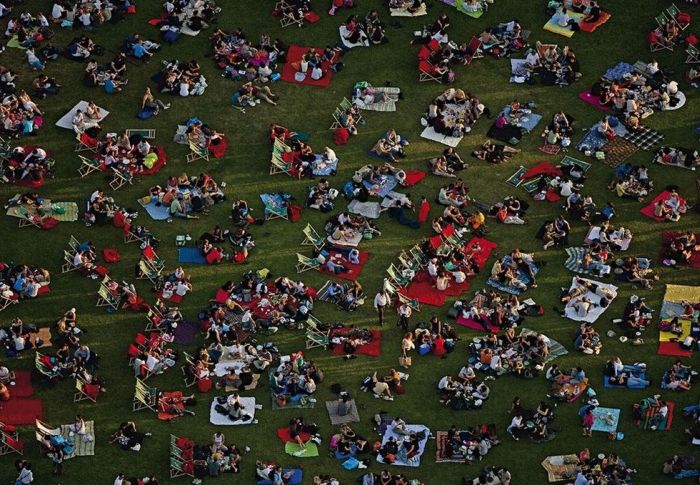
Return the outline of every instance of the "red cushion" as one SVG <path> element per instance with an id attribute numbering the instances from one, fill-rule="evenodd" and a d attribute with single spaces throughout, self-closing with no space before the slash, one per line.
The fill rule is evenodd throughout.
<path id="1" fill-rule="evenodd" d="M 120 255 L 117 249 L 115 248 L 104 248 L 103 251 L 103 257 L 106 263 L 115 263 L 120 261 Z"/>
<path id="2" fill-rule="evenodd" d="M 43 219 L 41 223 L 41 228 L 45 230 L 50 230 L 56 227 L 59 223 L 57 219 L 50 217 Z"/>

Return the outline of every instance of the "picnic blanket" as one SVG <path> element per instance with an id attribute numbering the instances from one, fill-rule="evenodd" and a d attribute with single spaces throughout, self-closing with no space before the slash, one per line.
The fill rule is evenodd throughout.
<path id="1" fill-rule="evenodd" d="M 52 218 L 61 222 L 77 222 L 79 209 L 77 204 L 73 202 L 53 202 L 48 199 L 44 199 L 41 208 L 42 218 Z M 32 208 L 28 209 L 27 206 L 12 206 L 7 209 L 6 215 L 10 217 L 23 218 L 27 216 L 38 215 L 37 211 Z"/>
<path id="2" fill-rule="evenodd" d="M 405 427 L 412 433 L 418 433 L 423 432 L 424 436 L 419 443 L 419 453 L 415 456 L 407 461 L 401 458 L 401 454 L 399 453 L 395 461 L 390 464 L 398 466 L 416 467 L 420 466 L 420 460 L 425 450 L 425 446 L 429 438 L 430 432 L 429 428 L 423 425 L 410 424 Z M 389 427 L 384 433 L 382 439 L 382 445 L 388 441 L 392 437 L 396 439 L 399 443 L 403 440 L 403 436 L 396 434 Z M 386 464 L 383 458 L 379 453 L 377 459 L 378 463 Z"/>
<path id="3" fill-rule="evenodd" d="M 576 321 L 583 321 L 593 323 L 606 311 L 609 305 L 605 307 L 600 307 L 601 296 L 598 295 L 589 290 L 585 295 L 581 295 L 567 302 L 565 309 L 566 318 Z M 575 302 L 583 297 L 588 298 L 592 303 L 589 312 L 584 316 L 579 316 L 573 306 Z M 616 297 L 617 293 L 617 287 L 611 284 L 604 283 L 584 278 L 577 277 L 573 277 L 570 289 L 573 289 L 576 285 L 576 280 L 579 279 L 592 283 L 598 287 L 606 288 L 612 292 Z"/>
<path id="4" fill-rule="evenodd" d="M 523 114 L 515 125 L 516 126 L 527 131 L 527 132 L 531 132 L 539 123 L 542 119 L 542 115 L 538 114 L 534 112 Z M 506 105 L 502 111 L 506 117 L 507 121 L 511 124 L 510 110 L 510 106 Z"/>
<path id="5" fill-rule="evenodd" d="M 43 420 L 43 403 L 41 399 L 12 397 L 9 401 L 0 403 L 0 418 L 3 423 L 13 425 L 26 425 L 33 424 L 36 419 Z"/>
<path id="6" fill-rule="evenodd" d="M 601 103 L 599 97 L 592 94 L 590 90 L 586 90 L 578 94 L 579 98 L 588 104 L 602 111 L 609 111 L 609 107 Z"/>
<path id="7" fill-rule="evenodd" d="M 591 270 L 585 269 L 581 265 L 583 257 L 586 251 L 586 249 L 582 247 L 570 247 L 565 249 L 567 255 L 567 259 L 564 263 L 564 267 L 570 271 L 581 274 L 590 275 L 595 275 Z"/>
<path id="8" fill-rule="evenodd" d="M 185 264 L 193 264 L 206 265 L 207 263 L 206 259 L 200 248 L 196 247 L 179 247 L 178 250 L 178 262 Z"/>
<path id="9" fill-rule="evenodd" d="M 338 400 L 325 401 L 325 405 L 332 425 L 338 425 L 353 422 L 360 422 L 360 417 L 355 400 L 354 399 L 350 401 L 350 408 L 348 414 L 342 415 L 342 416 L 337 414 L 338 408 Z"/>
<path id="10" fill-rule="evenodd" d="M 65 460 L 81 456 L 95 456 L 95 440 L 94 421 L 90 420 L 91 421 L 85 421 L 85 426 L 86 434 L 80 435 L 74 433 L 71 437 L 72 432 L 70 430 L 71 424 L 67 424 L 60 426 L 60 434 L 68 441 L 73 443 L 73 448 L 72 452 L 64 455 Z"/>
<path id="11" fill-rule="evenodd" d="M 320 87 L 328 87 L 333 75 L 333 70 L 328 66 L 323 67 L 324 74 L 320 79 L 316 80 L 312 79 L 308 72 L 302 81 L 298 81 L 294 78 L 297 71 L 297 67 L 303 56 L 312 48 L 291 44 L 287 51 L 287 62 L 282 66 L 281 75 L 281 80 L 289 83 Z M 323 49 L 318 48 L 313 49 L 323 56 Z"/>
<path id="12" fill-rule="evenodd" d="M 79 102 L 69 111 L 56 122 L 55 125 L 61 128 L 72 130 L 74 129 L 72 123 L 73 118 L 78 110 L 80 110 L 84 113 L 87 110 L 88 102 L 83 100 Z M 110 114 L 110 112 L 100 107 L 100 118 L 96 121 L 101 122 Z"/>
<path id="13" fill-rule="evenodd" d="M 457 137 L 449 136 L 438 133 L 434 130 L 432 126 L 427 126 L 421 133 L 420 137 L 433 141 L 438 142 L 451 147 L 456 148 L 459 144 L 463 138 L 463 136 Z"/>
<path id="14" fill-rule="evenodd" d="M 687 301 L 693 303 L 700 303 L 700 286 L 690 286 L 684 285 L 666 284 L 666 291 L 664 295 L 664 302 L 675 302 L 677 303 Z M 671 316 L 663 313 L 662 317 Z"/>
<path id="15" fill-rule="evenodd" d="M 600 238 L 601 226 L 591 226 L 588 231 L 586 236 L 584 240 L 584 244 L 589 245 Z M 617 241 L 622 251 L 628 250 L 632 240 L 632 238 L 627 238 Z"/>
<path id="16" fill-rule="evenodd" d="M 269 214 L 276 214 L 281 215 L 288 216 L 287 202 L 286 198 L 283 194 L 279 193 L 269 194 L 271 193 L 261 193 L 259 197 L 264 206 L 264 211 L 266 216 Z"/>
<path id="17" fill-rule="evenodd" d="M 357 47 L 369 47 L 369 41 L 366 37 L 364 41 L 354 43 L 350 42 L 346 37 L 351 33 L 347 29 L 346 25 L 342 24 L 339 28 L 339 33 L 342 44 L 349 49 Z"/>
<path id="18" fill-rule="evenodd" d="M 611 167 L 616 167 L 638 151 L 639 147 L 627 139 L 626 140 L 626 135 L 622 135 L 610 140 L 604 145 L 603 150 L 605 153 L 605 158 L 601 160 L 605 165 Z"/>
<path id="19" fill-rule="evenodd" d="M 619 81 L 623 79 L 628 74 L 632 73 L 636 71 L 635 66 L 626 62 L 620 62 L 614 66 L 606 71 L 603 75 L 604 78 L 613 81 Z"/>
<path id="20" fill-rule="evenodd" d="M 583 139 L 575 147 L 582 152 L 595 152 L 602 148 L 610 140 L 600 133 L 599 128 L 602 123 L 598 122 L 585 134 Z M 620 122 L 613 129 L 618 137 L 622 137 L 627 133 L 627 129 Z"/>
<path id="21" fill-rule="evenodd" d="M 303 470 L 300 468 L 283 468 L 282 472 L 284 476 L 291 473 L 291 475 L 286 479 L 285 484 L 288 485 L 301 485 L 303 477 Z M 256 485 L 274 485 L 273 481 L 269 479 L 264 479 L 256 477 Z"/>
<path id="22" fill-rule="evenodd" d="M 197 322 L 193 321 L 184 320 L 179 323 L 175 329 L 173 333 L 174 339 L 174 343 L 181 345 L 191 345 L 195 338 L 199 329 L 199 325 Z"/>
<path id="23" fill-rule="evenodd" d="M 487 284 L 507 293 L 515 295 L 519 295 L 523 291 L 527 291 L 514 286 L 506 285 L 492 278 L 488 278 Z M 531 284 L 530 276 L 521 269 L 518 269 L 518 280 L 526 285 Z M 502 263 L 504 267 L 510 264 L 512 260 L 511 256 L 508 255 L 502 258 Z M 537 275 L 539 272 L 539 268 L 537 265 L 528 263 L 533 274 Z"/>
<path id="24" fill-rule="evenodd" d="M 369 253 L 365 251 L 359 251 L 359 264 L 352 264 L 345 258 L 343 258 L 342 263 L 348 270 L 347 272 L 335 273 L 332 272 L 324 265 L 319 268 L 320 272 L 334 276 L 343 279 L 351 281 L 357 280 L 369 258 Z M 341 254 L 338 251 L 330 250 L 330 257 Z"/>
<path id="25" fill-rule="evenodd" d="M 484 325 L 477 321 L 471 318 L 466 317 L 461 313 L 455 318 L 455 323 L 461 326 L 474 330 L 481 331 L 485 331 Z M 500 327 L 496 326 L 491 323 L 490 319 L 486 318 L 486 321 L 489 328 L 489 332 L 496 334 L 500 331 Z"/>
<path id="26" fill-rule="evenodd" d="M 597 407 L 593 410 L 594 420 L 592 431 L 598 431 L 608 433 L 616 432 L 618 426 L 620 415 L 620 409 L 616 408 Z"/>
<path id="27" fill-rule="evenodd" d="M 658 222 L 663 222 L 665 219 L 662 217 L 657 217 L 654 213 L 654 208 L 657 203 L 661 201 L 664 201 L 670 197 L 670 192 L 664 190 L 658 195 L 646 206 L 641 209 L 640 212 L 647 217 L 652 219 Z"/>
<path id="28" fill-rule="evenodd" d="M 548 479 L 549 483 L 573 479 L 577 472 L 579 460 L 577 454 L 569 454 L 567 455 L 556 455 L 546 457 L 541 463 L 542 467 L 547 471 Z"/>
<path id="29" fill-rule="evenodd" d="M 271 410 L 298 409 L 313 409 L 315 406 L 315 402 L 311 400 L 307 399 L 302 399 L 302 397 L 310 397 L 307 395 L 302 395 L 300 394 L 292 396 L 287 396 L 284 406 L 280 406 L 277 401 L 275 393 L 273 391 L 272 396 L 272 401 Z"/>
<path id="30" fill-rule="evenodd" d="M 369 219 L 376 219 L 380 217 L 381 213 L 381 205 L 377 202 L 362 202 L 354 198 L 348 205 L 348 211 L 351 213 L 361 215 Z"/>
<path id="31" fill-rule="evenodd" d="M 380 92 L 385 93 L 388 97 L 388 99 L 382 102 L 366 103 L 364 99 L 359 95 L 360 89 L 356 90 L 353 96 L 353 103 L 360 109 L 371 111 L 384 112 L 392 112 L 396 111 L 396 103 L 400 93 L 400 88 L 387 86 L 388 87 L 379 87 L 367 86 L 372 88 L 376 92 Z"/>
<path id="32" fill-rule="evenodd" d="M 549 362 L 557 358 L 568 354 L 568 352 L 564 346 L 557 341 L 546 336 L 542 336 L 546 338 L 546 344 L 548 348 L 549 352 L 546 362 Z M 531 329 L 525 327 L 521 327 L 520 331 L 519 336 L 526 336 L 530 335 L 535 336 L 541 335 L 541 333 Z"/>
<path id="33" fill-rule="evenodd" d="M 169 207 L 165 205 L 158 203 L 156 199 L 147 196 L 140 199 L 138 199 L 138 203 L 144 208 L 150 217 L 154 220 L 166 220 L 170 218 Z"/>
<path id="34" fill-rule="evenodd" d="M 316 443 L 309 441 L 305 443 L 305 447 L 303 449 L 298 443 L 286 442 L 284 447 L 285 451 L 288 455 L 292 455 L 298 458 L 304 458 L 319 457 L 319 452 Z"/>
<path id="35" fill-rule="evenodd" d="M 651 150 L 663 140 L 665 136 L 656 130 L 645 126 L 640 126 L 633 131 L 629 131 L 622 137 L 626 140 L 632 143 L 640 149 L 647 151 Z"/>
<path id="36" fill-rule="evenodd" d="M 415 17 L 420 16 L 427 15 L 427 8 L 425 4 L 421 4 L 420 8 L 413 12 L 409 12 L 407 8 L 390 8 L 390 16 L 395 17 Z"/>
<path id="37" fill-rule="evenodd" d="M 601 11 L 598 20 L 594 22 L 586 22 L 582 21 L 579 23 L 579 27 L 580 31 L 590 33 L 595 31 L 599 27 L 607 22 L 611 17 L 611 15 L 605 11 Z"/>
<path id="38" fill-rule="evenodd" d="M 245 409 L 245 413 L 252 416 L 251 418 L 246 420 L 231 420 L 228 415 L 223 415 L 216 411 L 215 407 L 218 403 L 216 398 L 213 399 L 210 408 L 210 423 L 214 425 L 237 425 L 254 424 L 255 420 L 256 404 L 256 399 L 253 397 L 240 397 L 240 400 Z"/>
<path id="39" fill-rule="evenodd" d="M 476 19 L 481 17 L 485 12 L 484 8 L 480 6 L 477 10 L 473 11 L 467 11 L 465 7 L 466 7 L 464 0 L 455 0 L 454 5 L 457 10 L 462 13 L 468 16 Z"/>
<path id="40" fill-rule="evenodd" d="M 526 79 L 529 74 L 529 70 L 527 69 L 528 63 L 526 59 L 516 59 L 510 58 L 511 67 L 511 71 L 510 82 L 520 84 L 524 83 Z"/>
<path id="41" fill-rule="evenodd" d="M 575 32 L 568 27 L 564 27 L 560 26 L 557 22 L 558 12 L 548 20 L 548 21 L 543 27 L 543 29 L 556 34 L 564 36 L 568 38 L 572 37 Z M 578 24 L 584 16 L 582 13 L 580 13 L 569 11 L 568 14 L 571 19 L 576 21 Z"/>
<path id="42" fill-rule="evenodd" d="M 376 357 L 381 356 L 381 333 L 379 330 L 371 329 L 370 330 L 372 337 L 371 341 L 364 345 L 357 347 L 354 354 L 361 354 Z M 348 328 L 342 327 L 340 328 L 336 328 L 331 331 L 331 341 L 334 336 L 341 336 L 351 330 Z M 345 353 L 342 345 L 334 345 L 333 350 L 334 354 L 339 355 L 344 355 Z"/>
<path id="43" fill-rule="evenodd" d="M 466 457 L 458 458 L 454 458 L 447 455 L 447 444 L 448 440 L 446 431 L 436 431 L 436 463 L 466 463 Z"/>
<path id="44" fill-rule="evenodd" d="M 387 196 L 398 184 L 398 180 L 394 175 L 388 174 L 380 175 L 379 181 L 372 182 L 368 179 L 363 180 L 363 184 L 371 194 L 382 198 Z M 372 152 L 369 156 L 374 156 L 378 158 L 382 158 Z"/>
<path id="45" fill-rule="evenodd" d="M 332 244 L 339 246 L 353 247 L 357 247 L 362 240 L 364 236 L 360 233 L 356 233 L 352 238 L 348 239 L 334 239 L 331 234 L 326 239 Z"/>
<path id="46" fill-rule="evenodd" d="M 659 411 L 659 406 L 651 406 L 644 410 L 644 414 L 639 423 L 639 427 L 644 430 L 663 431 L 669 431 L 671 428 L 673 420 L 673 415 L 675 407 L 675 403 L 672 401 L 666 401 L 666 403 L 668 410 L 666 417 L 659 422 L 655 429 L 651 429 L 652 423 L 652 417 Z"/>

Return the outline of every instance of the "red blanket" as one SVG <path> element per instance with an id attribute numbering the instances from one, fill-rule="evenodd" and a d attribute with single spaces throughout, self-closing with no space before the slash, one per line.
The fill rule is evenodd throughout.
<path id="1" fill-rule="evenodd" d="M 352 264 L 345 258 L 343 258 L 342 263 L 348 270 L 348 272 L 334 273 L 327 269 L 325 265 L 320 268 L 320 272 L 346 280 L 355 281 L 360 275 L 369 257 L 369 253 L 364 251 L 359 251 L 359 264 Z M 331 257 L 341 253 L 332 250 L 330 251 Z"/>
<path id="2" fill-rule="evenodd" d="M 552 163 L 546 161 L 542 161 L 536 165 L 531 168 L 519 177 L 523 180 L 525 180 L 536 177 L 540 175 L 560 176 L 564 174 L 560 169 L 556 168 Z"/>
<path id="3" fill-rule="evenodd" d="M 295 80 L 295 74 L 299 63 L 305 53 L 309 51 L 310 47 L 304 47 L 293 44 L 289 46 L 287 53 L 287 62 L 283 66 L 281 72 L 281 79 L 286 82 L 294 84 L 303 84 L 311 86 L 324 87 L 328 87 L 333 75 L 333 71 L 330 67 L 330 63 L 325 63 L 322 67 L 324 74 L 319 80 L 315 80 L 310 77 L 310 70 L 303 81 L 299 82 Z M 319 48 L 313 48 L 318 53 L 323 55 L 323 49 Z"/>
<path id="4" fill-rule="evenodd" d="M 284 443 L 290 442 L 291 443 L 296 443 L 296 440 L 292 439 L 289 431 L 288 427 L 277 428 L 276 433 L 277 437 Z M 303 442 L 307 442 L 311 437 L 311 435 L 307 433 L 301 432 L 299 436 Z"/>
<path id="5" fill-rule="evenodd" d="M 692 351 L 681 348 L 677 342 L 667 341 L 669 342 L 659 342 L 657 353 L 659 355 L 671 356 L 684 357 L 692 357 Z"/>
<path id="6" fill-rule="evenodd" d="M 357 348 L 355 352 L 357 354 L 361 354 L 376 357 L 381 356 L 381 332 L 377 330 L 371 329 L 372 336 L 372 340 L 368 343 Z M 343 335 L 350 331 L 346 328 L 340 328 L 331 330 L 331 335 Z M 333 347 L 333 352 L 337 355 L 344 355 L 343 346 L 339 345 Z"/>
<path id="7" fill-rule="evenodd" d="M 406 170 L 406 177 L 404 181 L 404 186 L 409 187 L 417 184 L 426 177 L 426 172 L 419 170 L 416 169 L 412 170 Z"/>
<path id="8" fill-rule="evenodd" d="M 484 326 L 480 323 L 470 318 L 466 318 L 460 314 L 457 317 L 455 321 L 458 325 L 475 330 L 481 331 L 485 331 Z M 501 330 L 497 326 L 489 324 L 489 328 L 492 333 L 497 334 Z"/>
<path id="9" fill-rule="evenodd" d="M 212 156 L 212 157 L 217 159 L 222 158 L 225 154 L 229 146 L 229 141 L 226 136 L 222 136 L 219 143 L 215 144 L 209 144 L 208 149 Z"/>
<path id="10" fill-rule="evenodd" d="M 669 247 L 671 243 L 674 239 L 683 234 L 677 231 L 664 231 L 662 234 L 662 242 L 665 247 Z M 689 261 L 689 266 L 695 269 L 700 269 L 700 251 L 693 251 L 691 257 Z M 700 239 L 700 233 L 695 233 L 696 238 Z"/>
<path id="11" fill-rule="evenodd" d="M 6 424 L 17 425 L 33 425 L 36 419 L 43 420 L 43 405 L 41 399 L 35 399 L 11 398 L 9 401 L 0 403 L 2 422 Z"/>
<path id="12" fill-rule="evenodd" d="M 658 222 L 663 222 L 665 219 L 654 215 L 654 208 L 657 202 L 667 200 L 671 194 L 667 191 L 662 191 L 659 195 L 650 202 L 650 204 L 641 209 L 640 212 L 644 215 Z M 686 204 L 685 198 L 679 197 L 680 204 Z"/>

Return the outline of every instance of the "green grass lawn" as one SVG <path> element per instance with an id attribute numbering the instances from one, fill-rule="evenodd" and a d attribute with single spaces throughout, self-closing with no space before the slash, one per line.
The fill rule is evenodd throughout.
<path id="1" fill-rule="evenodd" d="M 545 1 L 497 0 L 488 13 L 476 21 L 437 1 L 426 18 L 400 20 L 401 26 L 388 26 L 389 44 L 348 53 L 328 90 L 275 83 L 271 89 L 281 96 L 280 106 L 259 105 L 243 115 L 229 106 L 229 97 L 238 84 L 223 78 L 211 59 L 207 32 L 163 48 L 148 65 L 128 65 L 129 85 L 119 95 L 107 96 L 101 90 L 82 86 L 82 65 L 63 58 L 46 69 L 63 87 L 60 95 L 40 101 L 47 123 L 30 143 L 44 144 L 57 159 L 57 176 L 40 190 L 47 198 L 80 202 L 96 188 L 108 186 L 98 173 L 80 180 L 72 133 L 53 126 L 56 120 L 81 99 L 92 99 L 112 113 L 104 123 L 105 132 L 141 127 L 155 128 L 171 159 L 164 170 L 112 195 L 122 206 L 133 207 L 150 185 L 163 184 L 167 176 L 208 170 L 218 181 L 227 181 L 227 198 L 246 198 L 260 215 L 259 192 L 287 191 L 303 202 L 308 181 L 268 175 L 269 152 L 267 127 L 272 121 L 311 134 L 310 144 L 318 150 L 333 142 L 329 128 L 333 109 L 357 81 L 366 80 L 381 86 L 387 79 L 405 93 L 396 113 L 366 113 L 368 123 L 347 145 L 335 148 L 342 162 L 332 184 L 339 189 L 358 167 L 371 162 L 365 154 L 381 133 L 391 126 L 412 140 L 402 167 L 426 169 L 426 160 L 443 150 L 443 146 L 420 139 L 419 116 L 444 86 L 417 82 L 416 46 L 408 45 L 413 31 L 447 11 L 452 20 L 449 38 L 463 42 L 487 26 L 516 17 L 532 34 L 530 39 L 569 45 L 577 53 L 584 75 L 576 84 L 563 88 L 508 84 L 510 61 L 488 58 L 457 69 L 455 86 L 477 95 L 495 114 L 506 102 L 534 100 L 547 123 L 555 111 L 563 109 L 575 117 L 579 131 L 600 119 L 602 114 L 577 99 L 577 95 L 617 62 L 651 59 L 644 39 L 664 1 L 604 2 L 613 19 L 593 34 L 578 33 L 570 40 L 545 32 Z M 72 305 L 78 308 L 80 324 L 89 331 L 84 340 L 101 356 L 100 372 L 108 382 L 108 391 L 94 404 L 72 404 L 73 382 L 64 381 L 51 388 L 38 384 L 36 389 L 44 401 L 46 421 L 53 425 L 70 422 L 76 412 L 95 421 L 97 432 L 96 456 L 66 461 L 63 477 L 51 477 L 50 461 L 39 455 L 31 426 L 20 429 L 39 484 L 111 483 L 119 470 L 138 477 L 152 472 L 168 484 L 168 441 L 170 432 L 207 444 L 216 429 L 207 422 L 210 395 L 198 395 L 197 415 L 164 424 L 147 412 L 131 413 L 134 380 L 126 359 L 126 347 L 146 321 L 141 313 L 110 313 L 94 307 L 98 282 L 74 274 L 60 275 L 61 254 L 71 234 L 80 240 L 90 239 L 99 247 L 118 247 L 123 261 L 110 269 L 114 278 L 131 280 L 139 254 L 137 245 L 124 246 L 119 230 L 64 223 L 51 232 L 17 228 L 15 219 L 0 219 L 0 259 L 40 265 L 53 271 L 52 293 L 15 306 L 1 314 L 3 326 L 16 316 L 44 327 L 51 324 Z M 430 484 L 459 482 L 461 476 L 475 476 L 482 465 L 506 465 L 518 484 L 544 483 L 547 477 L 539 464 L 547 455 L 573 453 L 587 445 L 593 453 L 614 451 L 639 471 L 637 484 L 670 483 L 661 473 L 661 464 L 672 454 L 692 451 L 681 443 L 684 423 L 678 411 L 672 432 L 649 434 L 632 425 L 630 406 L 636 400 L 657 392 L 659 379 L 674 359 L 656 355 L 656 330 L 649 329 L 643 346 L 634 347 L 606 338 L 601 356 L 586 356 L 573 352 L 558 361 L 561 366 L 584 366 L 603 405 L 622 408 L 623 442 L 611 442 L 601 433 L 582 440 L 576 404 L 557 407 L 558 438 L 543 445 L 506 439 L 479 465 L 434 464 L 434 441 L 429 442 L 420 469 L 395 469 Z M 383 330 L 382 357 L 345 361 L 318 349 L 307 353 L 325 370 L 326 380 L 317 392 L 319 405 L 303 412 L 305 419 L 319 423 L 326 439 L 333 431 L 322 403 L 331 397 L 330 384 L 338 383 L 357 395 L 362 420 L 356 430 L 373 437 L 371 415 L 383 410 L 429 426 L 432 432 L 458 426 L 495 423 L 505 436 L 510 401 L 517 394 L 526 406 L 536 406 L 549 388 L 543 378 L 525 382 L 507 376 L 492 383 L 492 397 L 480 412 L 455 412 L 440 406 L 434 386 L 443 374 L 456 373 L 467 357 L 463 342 L 445 359 L 415 357 L 406 394 L 389 404 L 357 391 L 361 378 L 373 371 L 385 372 L 397 363 L 400 333 L 392 324 Z M 274 221 L 252 229 L 258 243 L 247 266 L 188 267 L 195 289 L 182 306 L 185 317 L 194 318 L 221 284 L 253 268 L 268 267 L 274 275 L 292 275 L 304 224 L 310 222 L 321 228 L 325 215 L 307 210 L 299 223 Z M 548 263 L 538 278 L 539 288 L 526 293 L 547 309 L 544 317 L 528 319 L 526 324 L 571 347 L 576 324 L 552 312 L 560 286 L 568 286 L 571 276 L 562 266 L 565 256 L 562 250 L 543 252 L 534 235 L 541 222 L 557 214 L 558 205 L 533 202 L 528 226 L 490 226 L 489 238 L 499 243 L 498 255 L 518 246 Z M 265 384 L 252 394 L 264 405 L 258 425 L 224 429 L 227 438 L 253 449 L 245 458 L 240 483 L 251 483 L 255 459 L 274 459 L 285 465 L 303 465 L 306 484 L 316 472 L 330 473 L 348 484 L 360 474 L 345 472 L 337 461 L 328 457 L 325 442 L 319 458 L 299 461 L 285 454 L 273 431 L 298 413 L 269 410 L 270 392 Z M 273 2 L 223 2 L 218 27 L 228 32 L 240 26 L 251 40 L 266 32 L 289 43 L 322 46 L 338 42 L 338 26 L 348 12 L 329 18 L 323 0 L 314 3 L 323 20 L 312 26 L 280 30 L 277 18 L 269 16 Z M 141 95 L 163 59 L 198 60 L 210 85 L 203 97 L 170 99 L 173 108 L 144 123 L 135 118 Z M 528 166 L 548 157 L 538 151 L 539 139 L 535 134 L 523 138 L 523 154 L 498 167 L 469 158 L 470 151 L 484 141 L 490 121 L 482 118 L 457 149 L 471 165 L 462 175 L 475 197 L 492 202 L 507 194 L 524 195 L 503 182 L 520 164 Z M 431 233 L 429 225 L 414 231 L 383 218 L 378 221 L 383 237 L 362 244 L 372 254 L 360 280 L 372 297 L 380 286 L 386 268 L 399 252 Z M 226 158 L 185 167 L 185 147 L 171 142 L 177 124 L 194 115 L 229 136 L 231 145 Z M 195 221 L 153 222 L 144 213 L 139 219 L 163 240 L 159 252 L 171 269 L 176 263 L 175 234 L 188 233 L 195 237 L 217 224 L 227 224 L 228 203 L 215 206 L 209 216 Z M 657 258 L 663 225 L 640 216 L 640 203 L 615 198 L 620 223 L 636 234 L 629 254 Z M 138 32 L 155 40 L 158 32 L 145 21 L 158 15 L 161 1 L 139 2 L 139 13 L 118 24 L 103 26 L 93 38 L 106 48 L 100 62 L 108 62 L 128 34 Z M 664 133 L 669 144 L 696 146 L 693 129 L 698 118 L 697 94 L 682 82 L 689 101 L 684 109 L 652 116 L 644 122 Z M 600 384 L 603 363 L 617 354 L 626 362 L 647 361 L 653 384 L 649 391 L 603 390 Z M 135 420 L 140 428 L 154 434 L 139 453 L 125 452 L 106 442 L 110 433 L 125 420 Z M 373 326 L 377 324 L 370 303 L 354 313 L 340 313 L 331 305 L 319 303 L 313 313 L 324 321 Z M 658 188 L 674 183 L 695 203 L 694 172 L 653 166 L 648 170 Z M 594 162 L 586 188 L 599 204 L 612 197 L 606 188 L 612 170 Z M 29 88 L 34 75 L 17 49 L 7 49 L 0 61 L 20 74 L 19 86 Z M 620 315 L 627 297 L 640 291 L 623 283 L 619 297 L 595 326 L 602 335 L 613 327 L 609 320 Z M 686 269 L 661 269 L 662 283 L 700 284 L 699 273 Z M 285 353 L 304 346 L 302 332 L 282 331 L 273 339 Z M 678 49 L 656 56 L 662 66 L 672 68 L 680 81 L 686 55 Z M 430 176 L 410 191 L 416 201 L 423 193 L 432 201 L 445 180 Z M 148 382 L 164 390 L 182 388 L 180 371 L 175 369 Z M 0 457 L 0 483 L 14 480 L 13 456 Z M 376 7 L 385 23 L 391 23 L 386 6 L 376 0 L 361 1 L 357 14 Z M 699 218 L 695 212 L 684 217 L 674 228 L 699 228 Z M 415 314 L 413 322 L 446 315 L 447 307 Z M 698 401 L 696 392 L 667 396 L 683 406 Z M 32 354 L 2 364 L 21 369 L 32 368 Z M 643 293 L 658 311 L 664 286 Z M 304 273 L 304 282 L 317 288 L 326 280 L 317 273 Z M 24 6 L 50 13 L 51 1 L 33 0 Z M 75 33 L 59 30 L 53 42 L 63 47 Z M 575 222 L 571 242 L 582 241 L 586 228 Z M 630 161 L 648 164 L 652 153 L 638 151 Z M 2 184 L 0 198 L 4 201 L 20 189 Z M 471 282 L 473 291 L 484 286 L 484 275 Z M 477 334 L 459 329 L 464 340 Z M 141 293 L 148 295 L 148 285 L 138 282 Z M 431 217 L 442 209 L 434 205 Z"/>

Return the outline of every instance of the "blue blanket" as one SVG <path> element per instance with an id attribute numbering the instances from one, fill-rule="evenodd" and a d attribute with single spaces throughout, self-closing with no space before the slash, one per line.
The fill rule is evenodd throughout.
<path id="1" fill-rule="evenodd" d="M 636 384 L 632 384 L 620 385 L 611 383 L 608 376 L 604 376 L 603 380 L 603 384 L 605 388 L 629 389 L 645 389 L 647 386 Z M 636 377 L 646 380 L 645 372 L 640 375 Z"/>
<path id="2" fill-rule="evenodd" d="M 317 176 L 327 176 L 334 175 L 337 170 L 338 161 L 337 160 L 333 162 L 326 162 L 322 168 L 319 168 L 316 164 L 316 162 L 313 163 L 312 173 Z"/>
<path id="3" fill-rule="evenodd" d="M 206 259 L 200 248 L 192 247 L 182 247 L 178 249 L 178 262 L 188 264 L 197 264 L 206 265 L 207 263 Z"/>
<path id="4" fill-rule="evenodd" d="M 600 121 L 590 129 L 576 147 L 579 151 L 584 152 L 588 151 L 595 152 L 605 145 L 608 141 L 608 139 L 600 133 L 598 129 L 600 125 Z M 617 136 L 622 136 L 628 133 L 626 129 L 620 122 L 614 129 Z"/>
<path id="5" fill-rule="evenodd" d="M 626 73 L 627 74 L 636 71 L 632 65 L 625 62 L 620 62 L 614 67 L 609 69 L 604 73 L 603 77 L 612 81 L 622 80 Z"/>
<path id="6" fill-rule="evenodd" d="M 379 191 L 377 192 L 377 196 L 383 198 L 387 196 L 398 184 L 396 177 L 392 175 L 381 175 L 381 181 L 373 183 L 367 179 L 363 180 L 363 185 L 372 193 L 374 185 L 379 185 Z"/>
<path id="7" fill-rule="evenodd" d="M 146 204 L 140 203 L 144 208 L 151 218 L 155 220 L 166 220 L 170 217 L 169 210 L 168 206 L 164 205 L 156 205 L 156 202 L 151 201 L 150 203 Z"/>
<path id="8" fill-rule="evenodd" d="M 532 112 L 522 116 L 518 124 L 518 126 L 530 132 L 535 128 L 542 119 L 542 115 Z M 507 106 L 502 110 L 510 124 L 510 106 Z"/>
<path id="9" fill-rule="evenodd" d="M 599 431 L 607 433 L 616 432 L 618 426 L 620 415 L 620 408 L 612 408 L 598 407 L 593 410 L 594 417 L 595 417 L 592 431 Z"/>

